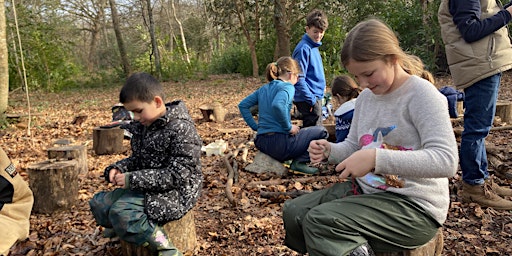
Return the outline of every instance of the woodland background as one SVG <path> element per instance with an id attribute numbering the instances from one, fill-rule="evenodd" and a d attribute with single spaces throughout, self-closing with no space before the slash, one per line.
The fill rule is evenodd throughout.
<path id="1" fill-rule="evenodd" d="M 321 47 L 328 84 L 333 77 L 345 72 L 339 62 L 339 54 L 346 32 L 358 22 L 370 16 L 381 18 L 396 31 L 404 49 L 422 58 L 428 68 L 438 79 L 436 86 L 450 85 L 450 81 L 436 15 L 440 0 L 295 1 L 289 0 L 195 0 L 78 0 L 68 1 L 46 0 L 0 0 L 0 113 L 21 115 L 17 120 L 0 114 L 0 142 L 26 180 L 30 179 L 26 171 L 28 165 L 46 159 L 46 150 L 58 139 L 70 139 L 73 143 L 87 146 L 89 173 L 80 177 L 79 203 L 72 210 L 47 215 L 34 213 L 31 218 L 31 234 L 29 239 L 13 248 L 12 255 L 119 255 L 119 241 L 103 238 L 90 213 L 87 202 L 95 192 L 109 188 L 100 175 L 106 165 L 129 155 L 129 146 L 123 154 L 101 156 L 95 155 L 92 149 L 92 129 L 111 121 L 110 107 L 117 102 L 117 93 L 124 80 L 130 72 L 143 71 L 151 73 L 163 81 L 170 99 L 181 99 L 186 102 L 205 145 L 219 139 L 227 140 L 231 150 L 250 141 L 253 135 L 241 118 L 236 107 L 239 101 L 263 84 L 262 73 L 266 65 L 280 56 L 288 55 L 304 33 L 304 16 L 315 7 L 327 12 L 330 24 Z M 269 199 L 261 197 L 261 192 L 281 192 L 320 189 L 338 180 L 335 173 L 325 173 L 307 181 L 290 174 L 282 183 L 253 187 L 251 182 L 272 181 L 277 178 L 270 175 L 257 175 L 242 171 L 247 163 L 238 157 L 240 177 L 231 190 L 238 203 L 235 207 L 228 202 L 225 192 L 227 173 L 221 157 L 202 156 L 202 163 L 205 180 L 202 196 L 196 208 L 196 224 L 198 228 L 198 243 L 193 255 L 298 255 L 281 244 L 284 236 L 280 214 L 283 197 Z M 457 197 L 459 176 L 451 178 L 452 203 L 445 229 L 445 255 L 511 255 L 512 217 L 511 212 L 482 209 L 472 204 L 462 204 Z M 219 101 L 228 111 L 225 122 L 203 122 L 199 105 Z M 504 165 L 511 168 L 510 147 L 512 136 L 510 130 L 492 131 L 487 141 L 508 150 L 502 160 Z M 500 94 L 500 100 L 512 100 L 510 73 L 505 73 Z M 82 124 L 72 124 L 76 116 L 88 116 Z M 256 149 L 249 147 L 248 162 L 252 161 Z M 501 185 L 510 185 L 510 181 L 497 179 Z"/>

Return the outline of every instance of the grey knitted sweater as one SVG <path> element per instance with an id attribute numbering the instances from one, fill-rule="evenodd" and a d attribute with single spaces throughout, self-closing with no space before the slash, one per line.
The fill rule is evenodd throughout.
<path id="1" fill-rule="evenodd" d="M 356 151 L 363 148 L 377 148 L 376 155 L 376 166 L 374 171 L 368 175 L 357 179 L 365 194 L 389 191 L 408 196 L 426 210 L 442 225 L 446 219 L 449 206 L 449 196 L 448 177 L 455 175 L 458 163 L 458 149 L 449 116 L 446 98 L 428 81 L 412 75 L 407 81 L 394 91 L 385 95 L 376 95 L 367 89 L 363 91 L 356 102 L 353 122 L 347 139 L 343 142 L 331 145 L 330 163 L 339 163 Z M 403 182 L 404 187 L 392 187 L 378 182 L 381 174 L 389 174 L 398 175 Z M 392 146 L 395 150 L 382 148 L 383 143 Z"/>

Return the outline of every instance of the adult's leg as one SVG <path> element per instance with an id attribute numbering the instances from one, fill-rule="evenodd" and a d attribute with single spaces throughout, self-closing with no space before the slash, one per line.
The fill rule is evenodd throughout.
<path id="1" fill-rule="evenodd" d="M 301 113 L 302 117 L 303 124 L 302 127 L 306 127 L 318 125 L 322 125 L 322 112 L 321 99 L 317 99 L 316 103 L 312 106 L 305 102 L 296 102 L 295 104 L 297 108 L 297 110 Z"/>
<path id="2" fill-rule="evenodd" d="M 405 196 L 387 192 L 368 194 L 347 197 L 322 204 L 309 210 L 303 221 L 303 226 L 305 241 L 309 255 L 346 255 L 362 245 L 369 244 L 374 251 L 381 252 L 399 251 L 418 247 L 428 242 L 437 232 L 439 225 L 432 217 L 419 206 Z"/>
<path id="3" fill-rule="evenodd" d="M 465 103 L 464 124 L 464 130 L 462 134 L 460 150 L 460 162 L 462 173 L 462 177 L 465 182 L 470 185 L 478 185 L 483 184 L 485 179 L 489 176 L 487 169 L 488 164 L 485 145 L 485 140 L 491 128 L 496 110 L 496 104 L 501 78 L 501 73 L 481 80 L 472 85 L 464 90 L 465 94 L 464 105 Z"/>
<path id="4" fill-rule="evenodd" d="M 305 239 L 303 232 L 303 222 L 306 215 L 310 210 L 319 205 L 337 199 L 362 193 L 356 184 L 351 181 L 341 183 L 337 183 L 329 188 L 312 192 L 312 193 L 300 196 L 294 199 L 288 200 L 284 202 L 282 216 L 286 233 L 284 243 L 290 248 L 298 252 L 303 253 L 307 252 Z"/>

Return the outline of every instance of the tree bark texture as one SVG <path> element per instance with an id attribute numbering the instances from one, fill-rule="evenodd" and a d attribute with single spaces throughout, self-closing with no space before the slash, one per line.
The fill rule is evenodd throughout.
<path id="1" fill-rule="evenodd" d="M 93 146 L 94 152 L 98 155 L 110 154 L 119 153 L 123 151 L 124 130 L 117 128 L 101 128 L 97 127 L 93 129 Z"/>
<path id="2" fill-rule="evenodd" d="M 5 0 L 0 0 L 0 113 L 4 113 L 6 111 L 8 104 L 9 81 L 8 64 L 8 52 L 6 32 L 6 27 L 5 4 Z"/>
<path id="3" fill-rule="evenodd" d="M 172 242 L 180 252 L 184 254 L 193 252 L 195 248 L 197 241 L 196 232 L 193 209 L 192 209 L 180 219 L 166 223 L 163 227 L 166 233 Z M 152 255 L 148 247 L 137 246 L 121 240 L 122 255 L 141 256 L 150 256 Z"/>
<path id="4" fill-rule="evenodd" d="M 120 24 L 119 17 L 116 5 L 115 0 L 109 0 L 110 7 L 111 11 L 113 26 L 116 37 L 117 43 L 119 50 L 121 61 L 123 67 L 123 71 L 126 77 L 130 76 L 131 70 L 131 69 L 126 51 L 122 34 L 120 27 Z"/>
<path id="5" fill-rule="evenodd" d="M 33 211 L 40 213 L 52 213 L 57 210 L 69 210 L 78 200 L 78 192 L 79 188 L 77 164 L 77 160 L 59 161 L 46 160 L 46 161 L 28 165 L 29 184 L 33 192 L 34 200 Z"/>
<path id="6" fill-rule="evenodd" d="M 77 160 L 77 169 L 80 174 L 84 174 L 88 173 L 87 152 L 87 148 L 83 145 L 70 145 L 67 146 L 54 147 L 47 149 L 48 155 L 48 159 L 54 159 L 58 161 L 67 160 Z"/>

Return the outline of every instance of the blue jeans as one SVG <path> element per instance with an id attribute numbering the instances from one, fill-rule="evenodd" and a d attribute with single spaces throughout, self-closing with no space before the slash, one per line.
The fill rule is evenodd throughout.
<path id="1" fill-rule="evenodd" d="M 485 144 L 485 139 L 489 133 L 492 125 L 496 110 L 496 105 L 501 78 L 501 73 L 489 77 L 481 80 L 472 85 L 464 90 L 465 94 L 464 105 L 465 105 L 464 120 L 464 132 L 463 130 L 460 151 L 460 163 L 463 181 L 471 185 L 483 184 L 485 179 L 489 177 L 487 169 L 488 165 Z"/>
<path id="2" fill-rule="evenodd" d="M 281 133 L 262 134 L 257 136 L 254 142 L 256 147 L 262 152 L 281 162 L 292 159 L 301 162 L 309 162 L 309 153 L 307 150 L 311 141 L 321 139 L 326 139 L 328 136 L 328 131 L 322 126 L 313 126 L 300 129 L 298 134 L 294 135 Z"/>

